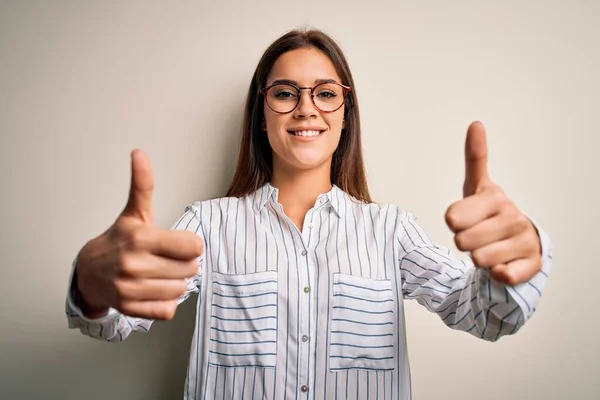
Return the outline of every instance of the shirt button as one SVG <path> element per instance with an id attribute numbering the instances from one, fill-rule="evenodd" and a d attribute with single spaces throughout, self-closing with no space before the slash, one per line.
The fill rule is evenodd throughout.
<path id="1" fill-rule="evenodd" d="M 306 256 L 307 252 L 306 250 L 303 250 L 301 253 L 302 256 Z"/>
<path id="2" fill-rule="evenodd" d="M 313 224 L 311 221 L 309 224 L 308 222 L 308 227 L 309 229 L 313 228 Z"/>
<path id="3" fill-rule="evenodd" d="M 308 341 L 308 337 L 307 335 L 303 335 L 301 339 L 303 341 L 301 342 L 306 342 Z"/>
<path id="4" fill-rule="evenodd" d="M 309 293 L 310 289 L 308 286 L 307 287 L 303 287 L 305 288 L 303 289 L 305 293 Z"/>
<path id="5" fill-rule="evenodd" d="M 306 393 L 308 391 L 308 387 L 306 385 L 302 385 L 300 389 L 302 391 L 300 392 Z"/>

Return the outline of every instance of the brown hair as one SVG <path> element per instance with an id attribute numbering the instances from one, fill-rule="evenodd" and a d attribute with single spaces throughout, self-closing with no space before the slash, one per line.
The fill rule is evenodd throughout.
<path id="1" fill-rule="evenodd" d="M 352 89 L 347 96 L 344 114 L 345 124 L 338 146 L 333 155 L 331 170 L 331 182 L 355 198 L 368 203 L 372 202 L 369 194 L 363 160 L 359 111 L 354 82 L 347 62 L 342 51 L 332 38 L 321 31 L 313 29 L 298 29 L 286 33 L 269 46 L 260 60 L 253 76 L 246 100 L 242 128 L 242 137 L 236 170 L 226 196 L 242 197 L 251 193 L 270 181 L 272 174 L 272 150 L 267 137 L 261 128 L 264 111 L 264 105 L 260 92 L 266 83 L 267 76 L 277 59 L 286 52 L 301 48 L 313 47 L 323 52 L 332 62 L 344 85 L 350 86 Z"/>

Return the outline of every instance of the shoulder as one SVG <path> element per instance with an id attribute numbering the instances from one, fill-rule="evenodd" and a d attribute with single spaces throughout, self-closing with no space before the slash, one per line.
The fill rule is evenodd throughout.
<path id="1" fill-rule="evenodd" d="M 245 209 L 254 207 L 256 200 L 254 195 L 249 195 L 242 197 L 219 197 L 203 200 L 199 200 L 189 204 L 185 208 L 185 213 L 190 213 L 195 215 L 199 220 L 204 221 L 212 219 L 215 214 L 224 213 L 239 210 L 241 207 Z"/>
<path id="2" fill-rule="evenodd" d="M 414 218 L 413 214 L 397 204 L 389 203 L 372 202 L 368 203 L 355 198 L 344 192 L 344 200 L 340 204 L 340 208 L 346 208 L 355 212 L 368 213 L 374 216 L 377 215 L 386 219 L 399 220 Z"/>

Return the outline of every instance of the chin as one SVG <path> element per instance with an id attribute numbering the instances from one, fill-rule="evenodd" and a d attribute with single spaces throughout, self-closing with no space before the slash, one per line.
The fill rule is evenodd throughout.
<path id="1" fill-rule="evenodd" d="M 288 152 L 283 157 L 274 152 L 273 156 L 274 168 L 278 166 L 286 170 L 291 171 L 297 170 L 300 171 L 305 171 L 327 167 L 330 167 L 332 159 L 332 153 L 320 151 L 313 151 L 316 149 L 312 149 L 312 151 L 294 151 Z"/>
<path id="2" fill-rule="evenodd" d="M 324 159 L 301 159 L 303 160 L 298 159 L 293 162 L 289 164 L 292 168 L 305 171 L 315 169 L 321 168 L 325 165 L 330 165 L 331 158 L 326 158 Z"/>

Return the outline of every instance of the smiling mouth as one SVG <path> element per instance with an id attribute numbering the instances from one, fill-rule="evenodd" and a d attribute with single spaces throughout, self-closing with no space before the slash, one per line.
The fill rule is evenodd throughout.
<path id="1" fill-rule="evenodd" d="M 324 132 L 324 130 L 300 130 L 296 131 L 288 131 L 288 133 L 296 136 L 311 137 L 318 136 Z"/>

